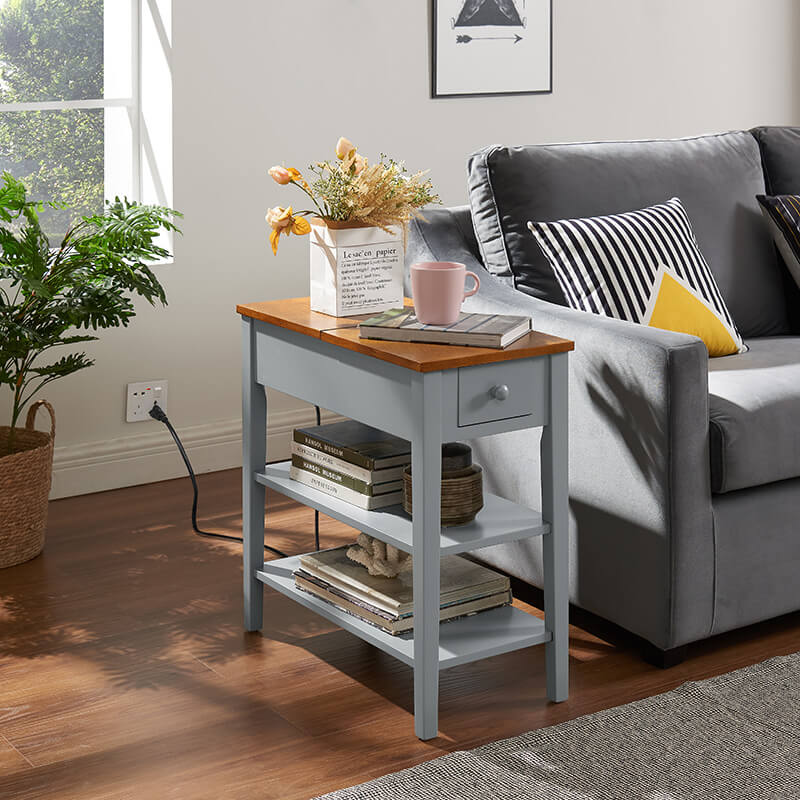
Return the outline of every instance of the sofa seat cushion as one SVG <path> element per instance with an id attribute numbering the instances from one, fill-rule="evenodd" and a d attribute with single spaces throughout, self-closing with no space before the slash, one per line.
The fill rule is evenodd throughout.
<path id="1" fill-rule="evenodd" d="M 709 406 L 712 491 L 722 493 L 800 476 L 800 336 L 753 339 L 746 341 L 750 349 L 746 353 L 709 361 Z"/>

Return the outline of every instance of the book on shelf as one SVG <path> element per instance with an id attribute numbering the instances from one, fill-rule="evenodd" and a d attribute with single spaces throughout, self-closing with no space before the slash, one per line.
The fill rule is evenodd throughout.
<path id="1" fill-rule="evenodd" d="M 371 496 L 354 490 L 309 471 L 297 467 L 292 464 L 289 468 L 289 475 L 290 479 L 297 481 L 346 502 L 366 510 L 374 510 L 402 503 L 403 491 L 399 490 Z"/>
<path id="2" fill-rule="evenodd" d="M 360 323 L 358 336 L 365 338 L 396 341 L 459 345 L 503 349 L 531 330 L 531 317 L 461 313 L 457 321 L 448 326 L 428 325 L 418 322 L 413 308 L 407 307 L 402 309 L 392 309 Z"/>
<path id="3" fill-rule="evenodd" d="M 324 451 L 309 447 L 296 441 L 291 441 L 291 454 L 339 473 L 367 483 L 380 484 L 398 480 L 402 480 L 402 475 L 406 464 L 401 464 L 397 466 L 374 470 L 369 470 L 336 457 Z"/>
<path id="4" fill-rule="evenodd" d="M 413 569 L 402 573 L 393 578 L 370 575 L 364 567 L 348 559 L 346 553 L 348 545 L 334 548 L 300 556 L 300 567 L 303 572 L 317 578 L 359 600 L 397 617 L 413 614 Z M 443 556 L 440 561 L 440 602 L 443 607 L 511 591 L 509 578 L 490 569 L 457 555 Z"/>
<path id="5" fill-rule="evenodd" d="M 411 460 L 411 451 L 410 442 L 354 420 L 345 420 L 322 425 L 295 429 L 293 439 L 297 443 L 370 471 L 409 464 Z"/>
<path id="6" fill-rule="evenodd" d="M 393 635 L 398 635 L 412 630 L 414 624 L 413 613 L 396 615 L 370 603 L 302 570 L 294 572 L 296 587 L 315 596 L 320 599 Z M 512 601 L 510 590 L 494 594 L 440 606 L 440 622 L 449 621 L 508 604 Z"/>
<path id="7" fill-rule="evenodd" d="M 403 486 L 402 480 L 397 479 L 382 483 L 375 483 L 362 480 L 338 471 L 333 470 L 328 467 L 306 459 L 299 455 L 293 453 L 291 461 L 293 467 L 316 475 L 322 478 L 370 497 L 401 490 Z"/>

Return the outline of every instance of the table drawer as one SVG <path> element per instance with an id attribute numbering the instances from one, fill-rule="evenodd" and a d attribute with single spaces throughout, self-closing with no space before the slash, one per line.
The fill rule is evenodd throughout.
<path id="1" fill-rule="evenodd" d="M 544 358 L 537 358 L 459 368 L 458 373 L 458 423 L 460 427 L 523 416 L 534 415 L 536 419 L 531 425 L 542 424 L 548 417 L 548 399 L 549 361 Z"/>

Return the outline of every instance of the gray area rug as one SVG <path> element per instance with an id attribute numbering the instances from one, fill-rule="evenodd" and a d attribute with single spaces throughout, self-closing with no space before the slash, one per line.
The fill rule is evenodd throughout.
<path id="1" fill-rule="evenodd" d="M 548 800 L 791 800 L 800 799 L 800 654 L 792 654 L 701 682 L 687 683 L 673 691 L 467 751 L 457 752 L 364 784 L 325 795 L 323 800 L 519 800 L 525 798 Z"/>

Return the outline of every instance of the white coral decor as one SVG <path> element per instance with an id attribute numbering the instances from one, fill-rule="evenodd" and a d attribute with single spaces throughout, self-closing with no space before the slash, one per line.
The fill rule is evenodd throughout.
<path id="1" fill-rule="evenodd" d="M 347 557 L 353 561 L 364 566 L 371 575 L 382 576 L 391 578 L 396 576 L 400 573 L 412 569 L 412 559 L 410 555 L 389 544 L 383 542 L 362 532 L 359 535 L 355 544 L 350 546 L 347 551 Z"/>

